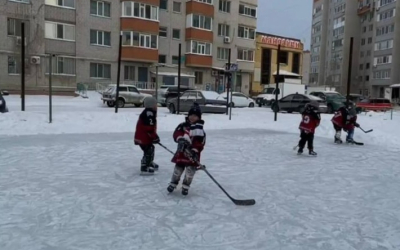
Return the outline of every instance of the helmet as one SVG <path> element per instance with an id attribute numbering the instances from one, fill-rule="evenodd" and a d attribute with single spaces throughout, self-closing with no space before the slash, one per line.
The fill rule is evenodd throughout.
<path id="1" fill-rule="evenodd" d="M 194 103 L 192 107 L 190 109 L 188 113 L 188 116 L 192 115 L 196 115 L 197 116 L 201 119 L 202 112 L 200 107 L 198 103 Z"/>
<path id="2" fill-rule="evenodd" d="M 305 107 L 306 109 L 307 110 L 312 111 L 319 110 L 319 103 L 316 101 L 310 101 L 312 102 L 307 103 Z"/>

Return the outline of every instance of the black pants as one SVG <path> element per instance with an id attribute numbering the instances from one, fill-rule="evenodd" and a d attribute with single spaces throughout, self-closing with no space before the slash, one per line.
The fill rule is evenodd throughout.
<path id="1" fill-rule="evenodd" d="M 314 133 L 306 133 L 303 131 L 302 130 L 300 137 L 299 145 L 300 149 L 302 149 L 304 148 L 306 143 L 308 144 L 308 148 L 310 151 L 314 149 L 313 147 Z"/>
<path id="2" fill-rule="evenodd" d="M 143 152 L 143 158 L 142 156 L 141 166 L 142 170 L 146 169 L 149 167 L 151 167 L 154 159 L 154 153 L 155 149 L 154 145 L 150 144 L 152 145 L 140 145 L 141 148 Z"/>

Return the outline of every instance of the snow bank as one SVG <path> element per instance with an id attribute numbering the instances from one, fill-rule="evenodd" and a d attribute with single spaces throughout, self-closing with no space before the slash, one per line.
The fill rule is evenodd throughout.
<path id="1" fill-rule="evenodd" d="M 29 96 L 26 101 L 26 112 L 19 111 L 20 99 L 16 96 L 11 96 L 6 100 L 11 112 L 0 115 L 0 135 L 21 135 L 46 134 L 97 133 L 134 132 L 137 120 L 142 108 L 128 108 L 120 109 L 118 114 L 114 114 L 114 109 L 106 107 L 100 100 L 100 95 L 91 93 L 88 99 L 68 97 L 55 97 L 53 103 L 53 123 L 48 124 L 48 98 L 44 96 Z M 252 128 L 273 130 L 279 132 L 298 133 L 298 127 L 301 115 L 297 114 L 278 113 L 278 122 L 274 122 L 274 115 L 269 108 L 243 108 L 241 109 L 233 109 L 232 120 L 229 120 L 229 116 L 222 114 L 203 114 L 206 130 L 231 129 Z M 355 139 L 363 142 L 384 145 L 395 145 L 400 148 L 400 134 L 397 130 L 400 125 L 400 112 L 395 112 L 391 121 L 391 113 L 382 113 L 368 112 L 359 115 L 359 122 L 365 130 L 374 129 L 373 133 L 365 134 L 360 130 L 356 130 Z M 173 131 L 178 124 L 184 120 L 184 115 L 175 115 L 169 114 L 167 108 L 159 108 L 158 117 L 158 131 Z M 333 139 L 334 131 L 330 120 L 332 115 L 323 114 L 321 124 L 316 132 L 316 136 L 329 138 Z"/>

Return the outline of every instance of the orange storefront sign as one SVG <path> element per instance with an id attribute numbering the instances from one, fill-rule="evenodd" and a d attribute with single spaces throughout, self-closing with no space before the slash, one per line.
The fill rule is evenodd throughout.
<path id="1" fill-rule="evenodd" d="M 261 43 L 277 46 L 280 44 L 282 46 L 295 49 L 301 49 L 301 42 L 299 41 L 283 38 L 270 36 L 269 36 L 261 36 Z"/>

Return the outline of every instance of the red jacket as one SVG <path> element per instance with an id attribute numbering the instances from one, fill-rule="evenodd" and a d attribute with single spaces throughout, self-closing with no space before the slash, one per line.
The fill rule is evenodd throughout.
<path id="1" fill-rule="evenodd" d="M 153 144 L 153 140 L 157 139 L 158 137 L 156 130 L 157 130 L 157 127 L 156 112 L 151 109 L 145 108 L 147 109 L 144 109 L 142 113 L 141 113 L 137 122 L 135 134 L 134 139 L 135 144 L 138 145 L 148 145 Z"/>
<path id="2" fill-rule="evenodd" d="M 355 127 L 355 126 L 357 119 L 357 114 L 353 115 L 348 112 L 346 108 L 342 107 L 336 112 L 331 121 L 332 121 L 333 124 L 347 131 L 349 130 L 353 130 Z"/>
<path id="3" fill-rule="evenodd" d="M 315 133 L 315 129 L 319 126 L 321 118 L 320 119 L 320 114 L 315 112 L 308 112 L 306 111 L 302 113 L 302 120 L 299 126 L 299 129 L 302 130 L 307 133 Z"/>
<path id="4" fill-rule="evenodd" d="M 194 124 L 190 124 L 187 119 L 186 122 L 179 124 L 175 130 L 173 134 L 173 138 L 176 143 L 179 139 L 185 136 L 190 138 L 191 146 L 193 150 L 197 153 L 198 158 L 199 162 L 201 153 L 204 148 L 206 140 L 206 134 L 203 129 L 204 121 L 200 120 Z M 188 166 L 188 165 L 193 166 L 197 166 L 197 164 L 190 159 L 182 152 L 177 152 L 174 156 L 171 161 L 176 164 L 180 164 Z"/>

